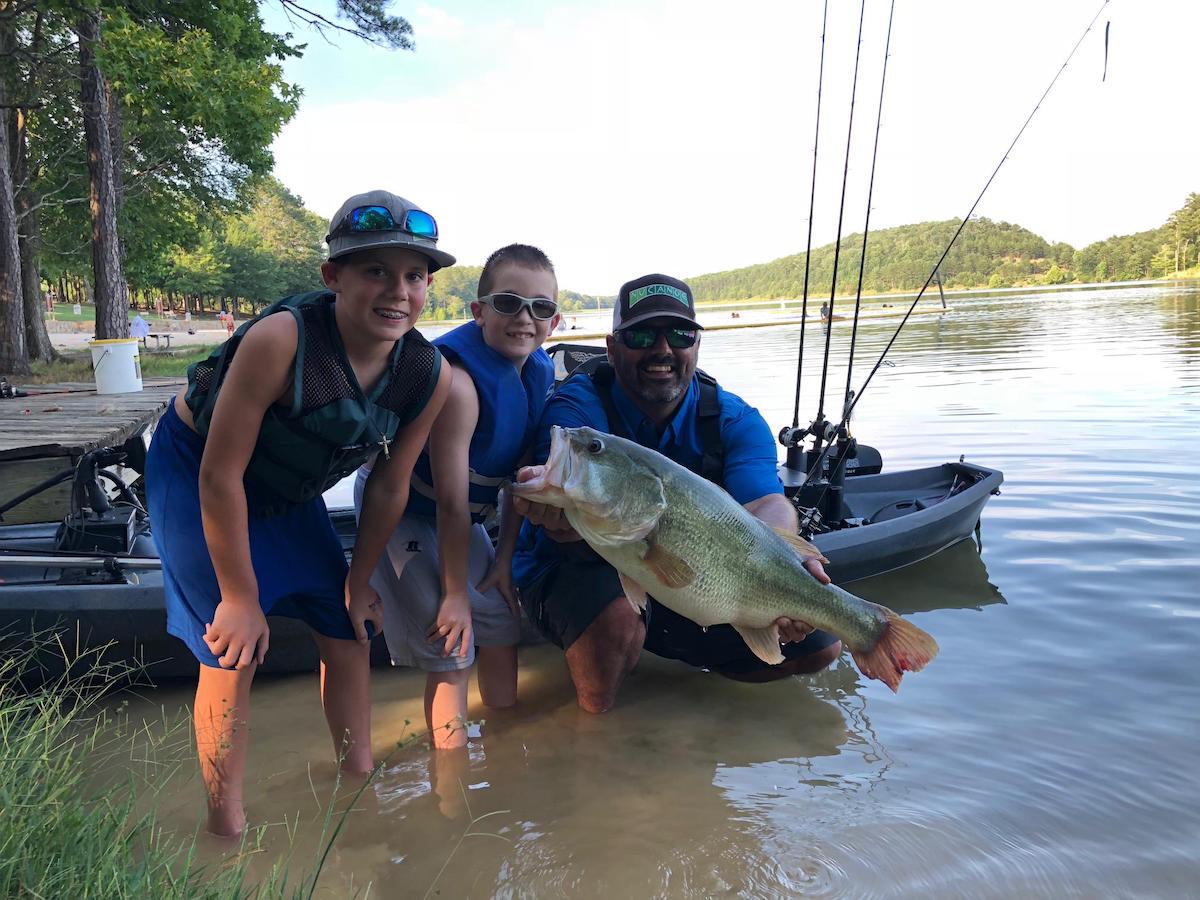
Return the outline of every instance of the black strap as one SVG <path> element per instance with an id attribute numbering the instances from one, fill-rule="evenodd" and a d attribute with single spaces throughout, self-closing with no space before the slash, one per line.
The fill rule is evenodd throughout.
<path id="1" fill-rule="evenodd" d="M 713 483 L 723 486 L 725 448 L 721 437 L 720 410 L 716 380 L 705 372 L 697 370 L 699 388 L 698 429 L 703 454 L 700 475 Z"/>
<path id="2" fill-rule="evenodd" d="M 701 370 L 697 370 L 699 389 L 697 424 L 702 454 L 699 474 L 711 482 L 723 487 L 725 449 L 722 440 L 720 422 L 720 407 L 717 390 L 717 382 L 712 376 Z M 610 364 L 606 362 L 597 365 L 588 373 L 604 408 L 610 432 L 626 439 L 633 439 L 624 426 L 623 420 L 616 408 L 612 396 L 612 385 L 616 376 Z"/>

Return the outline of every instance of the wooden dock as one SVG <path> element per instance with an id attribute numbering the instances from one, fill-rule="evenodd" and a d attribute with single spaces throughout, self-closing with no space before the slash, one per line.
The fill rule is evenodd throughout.
<path id="1" fill-rule="evenodd" d="M 181 377 L 147 379 L 141 392 L 97 395 L 94 384 L 57 384 L 20 386 L 27 396 L 0 399 L 0 504 L 76 463 L 83 454 L 99 447 L 118 446 L 156 420 L 187 379 Z M 56 520 L 65 514 L 69 504 L 70 483 L 61 484 L 27 501 L 4 515 L 5 524 Z"/>

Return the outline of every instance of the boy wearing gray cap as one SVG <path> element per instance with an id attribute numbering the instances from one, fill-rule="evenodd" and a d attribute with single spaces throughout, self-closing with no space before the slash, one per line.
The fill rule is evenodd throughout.
<path id="1" fill-rule="evenodd" d="M 289 297 L 272 304 L 188 373 L 188 383 L 164 413 L 149 450 L 146 473 L 149 507 L 163 568 L 169 632 L 182 639 L 201 664 L 194 711 L 198 754 L 208 801 L 208 831 L 232 835 L 245 828 L 242 794 L 248 740 L 249 694 L 254 673 L 269 653 L 268 614 L 298 617 L 311 627 L 321 655 L 323 705 L 341 767 L 352 774 L 370 772 L 369 638 L 382 624 L 381 602 L 367 581 L 406 505 L 412 467 L 449 392 L 451 376 L 439 353 L 413 327 L 425 304 L 432 273 L 456 261 L 438 247 L 434 217 L 403 198 L 382 190 L 350 197 L 332 218 L 321 275 L 327 290 Z M 359 530 L 349 570 L 322 500 L 322 492 L 372 458 L 378 458 L 365 490 Z"/>

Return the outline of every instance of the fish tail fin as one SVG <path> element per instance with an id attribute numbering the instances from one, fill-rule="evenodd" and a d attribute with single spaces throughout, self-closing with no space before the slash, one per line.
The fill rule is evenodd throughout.
<path id="1" fill-rule="evenodd" d="M 938 653 L 938 645 L 932 636 L 885 607 L 879 606 L 887 619 L 887 625 L 877 643 L 869 649 L 850 650 L 857 668 L 866 676 L 883 681 L 893 692 L 897 692 L 904 671 L 920 671 Z"/>

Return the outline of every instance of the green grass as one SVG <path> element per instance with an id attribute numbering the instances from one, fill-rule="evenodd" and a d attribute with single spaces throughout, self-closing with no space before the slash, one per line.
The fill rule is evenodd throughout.
<path id="1" fill-rule="evenodd" d="M 245 883 L 245 853 L 229 866 L 211 870 L 195 863 L 195 838 L 179 838 L 161 829 L 153 812 L 138 814 L 139 801 L 156 790 L 151 780 L 130 774 L 121 758 L 122 734 L 100 702 L 107 691 L 129 672 L 96 663 L 94 654 L 85 654 L 65 675 L 29 692 L 22 689 L 19 676 L 28 672 L 38 651 L 31 645 L 7 654 L 0 672 L 0 897 L 142 898 L 248 897 L 258 889 Z M 158 775 L 178 763 L 187 744 L 175 731 L 156 740 L 155 750 L 165 756 L 152 769 Z M 89 772 L 121 772 L 101 785 L 90 779 Z"/>
<path id="2" fill-rule="evenodd" d="M 36 361 L 32 363 L 33 375 L 21 378 L 19 384 L 41 384 L 67 382 L 90 382 L 94 380 L 90 351 L 78 352 L 66 351 L 51 363 Z M 143 377 L 183 377 L 191 364 L 207 357 L 215 345 L 205 345 L 185 350 L 166 352 L 155 352 L 139 351 L 139 359 Z"/>
<path id="3" fill-rule="evenodd" d="M 95 305 L 91 303 L 80 304 L 80 312 L 76 314 L 71 303 L 60 302 L 55 304 L 53 315 L 47 315 L 48 320 L 62 322 L 95 322 Z M 170 324 L 180 325 L 185 322 L 183 315 L 178 313 L 173 319 L 148 311 L 130 309 L 129 314 L 130 321 L 139 313 L 151 325 L 152 329 L 168 328 Z M 203 323 L 215 328 L 220 326 L 216 312 L 193 313 L 192 323 Z M 244 319 L 239 314 L 239 323 Z"/>
<path id="4" fill-rule="evenodd" d="M 263 880 L 253 884 L 247 874 L 250 859 L 263 851 L 267 825 L 248 833 L 238 850 L 218 864 L 206 865 L 197 860 L 199 836 L 174 834 L 161 826 L 155 810 L 164 792 L 178 789 L 177 771 L 196 767 L 188 719 L 134 727 L 122 708 L 104 699 L 137 675 L 133 666 L 98 663 L 99 650 L 73 656 L 49 634 L 22 641 L 0 634 L 3 656 L 0 665 L 0 897 L 136 900 L 143 898 L 312 898 L 327 857 L 356 802 L 375 776 L 347 796 L 338 797 L 339 779 L 324 813 L 317 855 L 310 866 L 294 866 L 291 845 L 269 868 Z M 30 675 L 48 652 L 67 660 L 66 674 L 29 690 Z M 291 869 L 308 870 L 298 878 Z"/>

